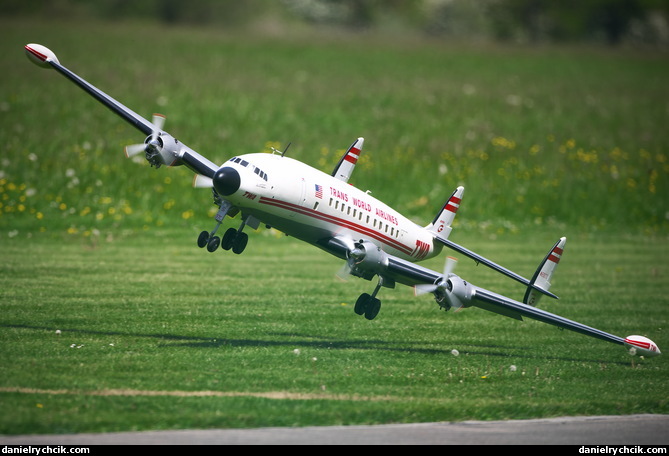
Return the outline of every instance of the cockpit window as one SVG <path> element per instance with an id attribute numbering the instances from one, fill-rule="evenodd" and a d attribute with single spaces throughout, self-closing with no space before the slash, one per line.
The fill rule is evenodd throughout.
<path id="1" fill-rule="evenodd" d="M 253 168 L 253 172 L 259 176 L 261 178 L 267 182 L 268 178 L 267 174 L 258 168 L 246 161 L 238 157 L 233 157 L 228 161 L 233 162 L 239 164 L 245 167 L 249 167 Z"/>

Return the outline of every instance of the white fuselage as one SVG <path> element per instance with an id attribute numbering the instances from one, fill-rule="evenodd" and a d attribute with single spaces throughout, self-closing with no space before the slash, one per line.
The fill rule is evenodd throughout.
<path id="1" fill-rule="evenodd" d="M 238 191 L 224 198 L 241 210 L 244 215 L 251 215 L 258 220 L 287 234 L 319 247 L 319 241 L 335 237 L 371 241 L 387 253 L 413 262 L 432 257 L 440 253 L 442 244 L 435 245 L 434 238 L 426 229 L 411 221 L 377 199 L 353 186 L 291 158 L 275 154 L 258 153 L 236 156 L 222 166 L 234 168 L 240 174 L 241 184 Z"/>

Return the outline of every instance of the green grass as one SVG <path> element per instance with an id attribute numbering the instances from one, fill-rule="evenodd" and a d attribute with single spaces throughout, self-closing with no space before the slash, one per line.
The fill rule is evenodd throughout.
<path id="1" fill-rule="evenodd" d="M 291 239 L 252 233 L 248 250 L 241 256 L 197 250 L 192 229 L 135 234 L 90 245 L 90 239 L 74 235 L 57 242 L 46 234 L 1 241 L 0 287 L 3 312 L 0 328 L 1 406 L 0 433 L 50 433 L 144 429 L 317 425 L 482 419 L 512 419 L 575 415 L 667 413 L 666 386 L 667 365 L 664 358 L 642 359 L 630 356 L 621 347 L 532 321 L 519 322 L 472 308 L 458 313 L 442 313 L 430 297 L 414 298 L 410 289 L 382 290 L 382 313 L 372 322 L 353 314 L 353 303 L 360 292 L 369 291 L 374 284 L 356 279 L 343 283 L 333 277 L 340 264 L 318 250 Z M 553 286 L 561 301 L 545 301 L 542 307 L 618 335 L 646 334 L 662 347 L 668 346 L 667 325 L 666 244 L 659 240 L 574 238 Z M 458 238 L 526 274 L 542 254 L 515 235 L 496 243 L 462 235 Z M 458 272 L 473 283 L 514 296 L 522 295 L 520 287 L 463 259 Z M 438 269 L 440 260 L 432 260 L 430 266 Z"/>
<path id="2" fill-rule="evenodd" d="M 123 146 L 144 139 L 58 74 L 37 69 L 24 57 L 22 46 L 35 41 L 54 49 L 63 64 L 141 114 L 164 111 L 169 132 L 215 161 L 292 142 L 289 154 L 327 171 L 357 136 L 366 136 L 365 149 L 353 182 L 425 224 L 457 184 L 468 188 L 452 239 L 528 277 L 557 237 L 568 236 L 567 251 L 553 284 L 560 301 L 542 301 L 542 308 L 618 335 L 643 334 L 667 348 L 667 144 L 668 63 L 664 57 L 593 49 L 523 49 L 465 46 L 375 37 L 339 39 L 328 35 L 275 37 L 130 24 L 2 23 L 0 105 L 0 308 L 0 433 L 51 433 L 148 429 L 347 424 L 668 412 L 665 357 L 649 360 L 629 357 L 620 347 L 532 321 L 518 322 L 475 309 L 443 314 L 429 297 L 414 298 L 410 289 L 383 290 L 381 316 L 370 322 L 353 314 L 352 302 L 375 284 L 357 279 L 342 284 L 333 278 L 341 264 L 318 250 L 267 231 L 255 232 L 244 255 L 209 254 L 194 247 L 198 231 L 213 227 L 210 192 L 190 189 L 191 175 L 186 169 L 153 170 L 123 159 Z M 461 258 L 457 273 L 476 284 L 520 299 L 523 291 L 509 280 Z M 426 266 L 441 270 L 443 259 L 433 259 Z"/>

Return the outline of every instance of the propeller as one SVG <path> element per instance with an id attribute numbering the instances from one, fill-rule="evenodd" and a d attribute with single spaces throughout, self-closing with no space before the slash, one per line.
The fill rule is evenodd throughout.
<path id="1" fill-rule="evenodd" d="M 437 283 L 433 284 L 423 284 L 415 285 L 414 289 L 417 296 L 429 293 L 432 293 L 444 285 L 444 280 L 449 278 L 453 272 L 457 263 L 457 259 L 453 257 L 449 256 L 446 261 L 444 268 L 443 277 Z"/>
<path id="2" fill-rule="evenodd" d="M 152 151 L 151 155 L 154 155 L 159 152 L 162 147 L 162 143 L 159 137 L 165 122 L 165 116 L 161 114 L 154 114 L 152 120 L 153 129 L 152 133 L 143 144 L 137 144 L 126 146 L 125 151 L 127 157 L 131 158 L 142 152 L 147 152 Z"/>
<path id="3" fill-rule="evenodd" d="M 343 239 L 341 240 L 347 244 L 347 256 L 346 261 L 336 274 L 337 277 L 343 281 L 346 281 L 351 274 L 356 264 L 360 262 L 364 258 L 366 253 L 363 244 L 355 242 L 351 242 L 350 239 Z"/>
<path id="4" fill-rule="evenodd" d="M 443 276 L 435 284 L 419 284 L 414 286 L 414 291 L 416 296 L 433 293 L 440 306 L 445 307 L 443 304 L 447 304 L 449 308 L 459 309 L 463 306 L 459 299 L 455 299 L 451 295 L 453 288 L 453 284 L 449 279 L 452 277 L 457 277 L 453 272 L 457 264 L 457 259 L 449 256 L 446 261 L 444 268 Z"/>

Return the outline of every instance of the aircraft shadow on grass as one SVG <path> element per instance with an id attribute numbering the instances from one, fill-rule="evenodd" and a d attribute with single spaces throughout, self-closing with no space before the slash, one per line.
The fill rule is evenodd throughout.
<path id="1" fill-rule="evenodd" d="M 89 329 L 61 328 L 61 336 L 74 333 L 79 334 L 149 338 L 165 341 L 158 346 L 168 349 L 175 347 L 188 347 L 196 349 L 214 349 L 224 347 L 236 348 L 251 347 L 279 347 L 283 346 L 293 349 L 303 348 L 345 350 L 372 350 L 430 355 L 438 355 L 453 358 L 453 347 L 459 347 L 458 353 L 463 356 L 491 356 L 503 358 L 517 358 L 555 360 L 571 362 L 603 363 L 628 366 L 629 362 L 609 360 L 580 358 L 563 356 L 548 356 L 533 352 L 530 347 L 495 344 L 473 344 L 469 342 L 448 341 L 448 348 L 432 348 L 420 347 L 424 342 L 396 342 L 387 340 L 371 339 L 367 340 L 355 339 L 344 340 L 316 335 L 306 335 L 295 333 L 266 333 L 267 336 L 285 337 L 285 340 L 258 339 L 242 339 L 194 336 L 162 333 L 137 333 L 117 331 L 106 331 Z M 8 328 L 55 332 L 56 328 L 45 326 L 37 326 L 21 324 L 0 324 L 1 328 Z"/>

